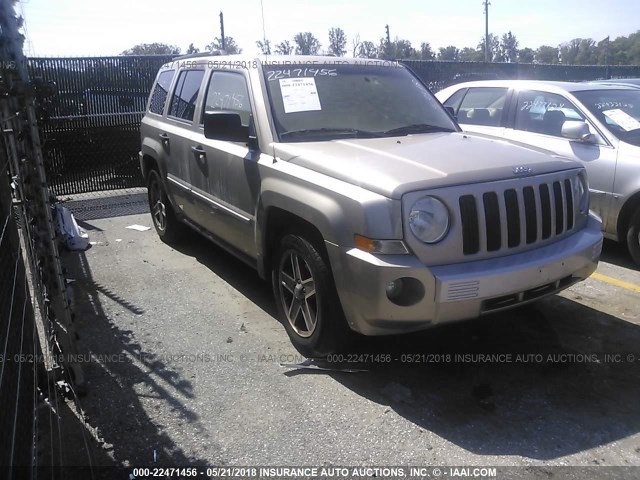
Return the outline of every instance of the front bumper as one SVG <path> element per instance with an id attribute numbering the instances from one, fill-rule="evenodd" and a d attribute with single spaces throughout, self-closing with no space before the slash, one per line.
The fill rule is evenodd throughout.
<path id="1" fill-rule="evenodd" d="M 414 255 L 373 255 L 354 248 L 344 248 L 330 243 L 326 243 L 337 289 L 346 318 L 352 329 L 366 335 L 381 335 L 417 331 L 441 323 L 478 317 L 484 314 L 520 305 L 559 291 L 577 282 L 585 279 L 595 271 L 602 247 L 601 223 L 591 215 L 585 228 L 556 243 L 518 254 L 498 258 L 441 266 L 427 267 Z M 406 306 L 391 302 L 386 293 L 387 284 L 399 278 L 409 278 L 413 284 L 421 284 L 425 293 Z"/>

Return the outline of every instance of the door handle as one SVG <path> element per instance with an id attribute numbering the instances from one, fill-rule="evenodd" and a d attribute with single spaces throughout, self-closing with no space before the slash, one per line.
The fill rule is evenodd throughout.
<path id="1" fill-rule="evenodd" d="M 200 146 L 191 146 L 191 149 L 193 153 L 199 156 L 203 156 L 202 157 L 206 156 L 206 151 Z"/>
<path id="2" fill-rule="evenodd" d="M 159 137 L 164 146 L 167 146 L 169 143 L 169 137 L 166 133 L 163 133 L 159 134 Z"/>

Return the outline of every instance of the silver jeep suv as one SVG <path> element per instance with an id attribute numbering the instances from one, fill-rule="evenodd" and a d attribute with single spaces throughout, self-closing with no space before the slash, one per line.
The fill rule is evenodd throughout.
<path id="1" fill-rule="evenodd" d="M 601 223 L 589 213 L 589 194 L 584 167 L 575 162 L 534 149 L 475 134 L 463 134 L 453 119 L 414 74 L 398 63 L 378 60 L 282 56 L 257 59 L 234 56 L 198 56 L 179 59 L 160 68 L 141 127 L 141 169 L 148 183 L 150 208 L 157 233 L 167 242 L 179 240 L 181 226 L 189 225 L 256 269 L 261 277 L 271 280 L 279 315 L 295 347 L 306 356 L 321 356 L 343 348 L 350 331 L 373 335 L 417 331 L 445 322 L 471 318 L 536 300 L 585 279 L 595 270 L 602 246 Z"/>

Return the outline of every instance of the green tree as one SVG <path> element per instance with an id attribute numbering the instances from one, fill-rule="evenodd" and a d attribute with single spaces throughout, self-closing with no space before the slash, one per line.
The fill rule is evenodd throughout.
<path id="1" fill-rule="evenodd" d="M 519 50 L 518 53 L 518 62 L 523 63 L 533 63 L 535 58 L 535 51 L 529 47 L 525 47 L 525 48 Z"/>
<path id="2" fill-rule="evenodd" d="M 435 53 L 432 48 L 428 42 L 422 42 L 420 48 L 419 55 L 419 59 L 422 60 L 434 60 L 436 56 Z"/>
<path id="3" fill-rule="evenodd" d="M 362 43 L 360 39 L 360 35 L 358 32 L 353 38 L 351 43 L 352 51 L 352 57 L 357 57 L 359 49 Z"/>
<path id="4" fill-rule="evenodd" d="M 129 49 L 123 51 L 120 55 L 159 55 L 176 54 L 180 54 L 180 48 L 176 46 L 172 45 L 168 45 L 163 43 L 153 43 L 151 44 L 139 44 Z"/>
<path id="5" fill-rule="evenodd" d="M 438 60 L 445 61 L 459 61 L 460 57 L 460 52 L 458 48 L 452 45 L 445 47 L 439 47 Z"/>
<path id="6" fill-rule="evenodd" d="M 499 49 L 499 57 L 500 61 L 509 63 L 516 62 L 518 57 L 518 47 L 519 43 L 516 37 L 515 37 L 510 30 L 507 34 L 503 34 L 500 44 Z"/>
<path id="7" fill-rule="evenodd" d="M 378 49 L 374 43 L 370 41 L 364 41 L 359 45 L 358 52 L 358 57 L 367 58 L 378 58 Z"/>
<path id="8" fill-rule="evenodd" d="M 541 64 L 559 64 L 559 49 L 555 47 L 543 45 L 536 50 L 535 55 L 535 62 Z"/>
<path id="9" fill-rule="evenodd" d="M 294 46 L 292 46 L 288 40 L 285 40 L 276 45 L 274 50 L 276 54 L 281 55 L 291 55 L 294 51 Z"/>
<path id="10" fill-rule="evenodd" d="M 238 54 L 242 53 L 242 50 L 231 36 L 225 36 L 225 49 L 222 48 L 222 42 L 219 37 L 215 37 L 213 42 L 207 45 L 206 49 L 210 51 L 217 50 L 224 50 L 228 54 Z"/>
<path id="11" fill-rule="evenodd" d="M 329 45 L 328 52 L 339 57 L 343 57 L 346 53 L 346 47 L 347 39 L 344 31 L 340 28 L 331 28 L 329 31 Z"/>
<path id="12" fill-rule="evenodd" d="M 500 40 L 497 35 L 489 33 L 488 37 L 489 41 L 489 61 L 494 62 L 499 61 L 500 55 Z M 485 58 L 485 36 L 483 36 L 477 46 L 477 50 L 481 53 L 483 61 Z"/>
<path id="13" fill-rule="evenodd" d="M 640 65 L 640 30 L 632 34 L 628 38 L 628 60 L 629 64 L 636 65 Z"/>
<path id="14" fill-rule="evenodd" d="M 575 59 L 575 63 L 579 65 L 596 65 L 598 62 L 598 50 L 595 40 L 588 38 L 590 39 L 581 39 L 578 50 L 578 53 Z"/>
<path id="15" fill-rule="evenodd" d="M 201 51 L 196 47 L 195 47 L 193 43 L 190 43 L 190 44 L 186 52 L 186 54 L 193 54 L 198 53 Z"/>
<path id="16" fill-rule="evenodd" d="M 580 48 L 580 44 L 583 39 L 577 38 L 568 42 L 561 44 L 559 48 L 560 54 L 560 63 L 564 64 L 571 65 L 575 64 Z"/>
<path id="17" fill-rule="evenodd" d="M 320 43 L 314 35 L 310 32 L 300 32 L 294 36 L 294 41 L 296 45 L 295 49 L 295 53 L 299 55 L 317 55 L 321 47 Z"/>
<path id="18" fill-rule="evenodd" d="M 478 50 L 470 47 L 466 47 L 459 51 L 459 61 L 484 61 L 484 54 Z"/>
<path id="19" fill-rule="evenodd" d="M 267 38 L 263 41 L 260 40 L 256 41 L 256 45 L 264 55 L 271 55 L 271 45 L 269 40 Z"/>
<path id="20" fill-rule="evenodd" d="M 410 41 L 396 37 L 392 42 L 387 42 L 386 38 L 381 38 L 378 47 L 378 58 L 390 60 L 395 59 L 413 59 L 417 58 L 417 52 L 412 46 Z"/>

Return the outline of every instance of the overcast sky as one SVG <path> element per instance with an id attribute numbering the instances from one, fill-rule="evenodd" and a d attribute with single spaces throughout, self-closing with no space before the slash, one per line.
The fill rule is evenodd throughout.
<path id="1" fill-rule="evenodd" d="M 26 19 L 27 37 L 26 52 L 27 56 L 93 56 L 116 55 L 137 44 L 160 42 L 179 46 L 184 52 L 192 42 L 201 49 L 219 35 L 219 12 L 224 11 L 225 35 L 233 37 L 246 54 L 257 54 L 256 40 L 263 39 L 263 25 L 260 0 L 213 1 L 203 0 L 20 0 L 18 8 Z M 434 50 L 449 45 L 475 47 L 484 34 L 485 26 L 483 0 L 395 0 L 386 2 L 367 0 L 302 0 L 262 0 L 266 37 L 274 44 L 286 39 L 290 40 L 297 32 L 310 31 L 318 38 L 324 49 L 328 43 L 328 29 L 339 26 L 347 33 L 347 50 L 358 33 L 361 40 L 372 40 L 376 45 L 385 32 L 385 25 L 389 24 L 392 38 L 408 39 L 416 49 L 423 42 L 429 42 Z M 519 41 L 519 46 L 535 48 L 544 44 L 555 46 L 575 38 L 592 38 L 597 41 L 609 36 L 613 39 L 640 30 L 640 0 L 491 0 L 489 10 L 489 32 L 499 35 L 511 31 Z"/>

